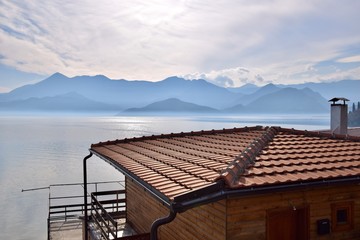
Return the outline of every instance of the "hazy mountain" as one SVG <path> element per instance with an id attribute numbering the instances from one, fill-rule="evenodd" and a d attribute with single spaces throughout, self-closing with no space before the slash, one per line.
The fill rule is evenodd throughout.
<path id="1" fill-rule="evenodd" d="M 244 105 L 240 104 L 238 104 L 232 107 L 223 109 L 222 112 L 227 113 L 243 113 L 247 111 L 247 109 Z"/>
<path id="2" fill-rule="evenodd" d="M 119 111 L 124 109 L 149 107 L 150 110 L 156 102 L 161 102 L 165 99 L 181 99 L 181 102 L 214 109 L 226 109 L 223 111 L 236 113 L 247 112 L 267 113 L 276 112 L 326 112 L 330 104 L 325 100 L 334 97 L 345 97 L 355 102 L 360 100 L 359 92 L 360 86 L 360 80 L 347 80 L 329 83 L 315 83 L 297 84 L 290 88 L 286 85 L 279 85 L 269 84 L 263 87 L 258 87 L 249 83 L 239 88 L 225 88 L 219 87 L 203 80 L 187 80 L 176 77 L 170 77 L 158 82 L 141 81 L 113 80 L 101 75 L 93 76 L 79 76 L 70 78 L 57 72 L 48 78 L 35 84 L 23 86 L 8 93 L 0 94 L 0 110 L 14 110 L 23 111 L 29 109 L 51 110 L 56 109 L 65 110 L 84 109 L 88 111 L 113 110 Z"/>
<path id="3" fill-rule="evenodd" d="M 226 88 L 230 91 L 236 93 L 240 93 L 246 95 L 252 94 L 253 93 L 257 91 L 260 87 L 254 84 L 248 84 L 250 83 L 246 84 L 240 87 L 234 88 Z"/>
<path id="4" fill-rule="evenodd" d="M 33 97 L 23 100 L 17 100 L 6 102 L 0 102 L 0 110 L 7 111 L 83 111 L 89 112 L 100 111 L 118 111 L 118 106 L 101 103 L 90 100 L 75 92 L 70 92 L 72 93 L 68 93 L 51 97 Z"/>
<path id="5" fill-rule="evenodd" d="M 351 102 L 355 102 L 360 101 L 360 80 L 343 80 L 341 81 L 332 82 L 314 83 L 293 84 L 291 85 L 277 85 L 280 87 L 291 87 L 299 89 L 308 88 L 309 88 L 321 94 L 324 98 L 328 100 L 334 97 L 343 97 L 348 98 Z"/>
<path id="6" fill-rule="evenodd" d="M 159 113 L 163 112 L 174 113 L 184 112 L 191 113 L 214 113 L 219 111 L 215 109 L 208 107 L 182 101 L 176 98 L 170 98 L 165 100 L 156 102 L 153 103 L 141 108 L 132 108 L 125 110 L 125 112 L 130 113 L 151 113 L 149 112 L 155 113 Z"/>
<path id="7" fill-rule="evenodd" d="M 279 90 L 280 88 L 273 84 L 268 84 L 264 86 L 255 91 L 254 93 L 247 95 L 242 96 L 234 101 L 232 105 L 237 105 L 239 104 L 246 105 L 255 100 L 265 95 L 273 93 Z"/>
<path id="8" fill-rule="evenodd" d="M 225 107 L 237 97 L 237 93 L 232 93 L 225 89 L 214 85 L 203 80 L 187 80 L 176 77 L 171 77 L 159 82 L 137 81 L 117 80 L 113 80 L 101 75 L 91 77 L 89 76 L 82 76 L 69 78 L 59 73 L 57 73 L 38 83 L 21 87 L 14 90 L 9 93 L 0 94 L 0 101 L 4 101 L 23 100 L 32 97 L 49 97 L 64 94 L 70 92 L 76 92 L 87 98 L 92 100 L 109 104 L 116 104 L 122 109 L 133 107 L 139 107 L 162 99 L 171 98 L 180 98 L 186 101 L 201 105 L 219 108 Z"/>
<path id="9" fill-rule="evenodd" d="M 269 113 L 321 113 L 328 112 L 329 110 L 326 99 L 322 98 L 319 94 L 314 92 L 308 88 L 300 90 L 295 88 L 284 88 L 272 93 L 262 96 L 250 103 L 246 105 L 246 112 Z"/>

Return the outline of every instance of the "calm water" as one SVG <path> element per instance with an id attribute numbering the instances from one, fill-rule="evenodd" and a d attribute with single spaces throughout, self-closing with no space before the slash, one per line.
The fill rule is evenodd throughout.
<path id="1" fill-rule="evenodd" d="M 272 125 L 312 130 L 317 129 L 326 129 L 329 125 L 329 117 L 325 115 L 312 116 L 296 115 L 277 116 L 260 115 L 252 116 L 241 116 L 161 117 L 63 117 L 56 116 L 48 117 L 37 116 L 33 117 L 25 116 L 0 116 L 0 196 L 1 222 L 0 239 L 47 239 L 48 190 L 20 192 L 24 189 L 49 186 L 49 184 L 82 182 L 82 160 L 87 155 L 90 144 L 102 141 L 164 133 L 228 128 L 261 125 L 268 126 Z M 108 181 L 124 179 L 120 173 L 99 158 L 93 157 L 88 161 L 88 181 Z"/>

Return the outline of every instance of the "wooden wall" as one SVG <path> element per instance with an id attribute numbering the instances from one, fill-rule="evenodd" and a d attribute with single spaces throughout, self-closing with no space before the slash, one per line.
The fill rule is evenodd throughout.
<path id="1" fill-rule="evenodd" d="M 157 219 L 169 215 L 169 209 L 161 203 L 151 195 L 151 194 L 127 177 L 126 178 L 126 197 L 127 219 L 128 223 L 130 223 L 134 230 L 138 233 L 149 233 L 151 228 L 152 223 Z"/>
<path id="2" fill-rule="evenodd" d="M 160 234 L 162 240 L 169 239 L 174 239 L 178 240 L 183 239 L 197 239 L 201 240 L 206 239 L 222 240 L 225 239 L 226 227 L 226 200 L 221 201 L 205 205 L 191 209 L 183 213 L 177 214 L 176 219 L 172 222 L 160 228 Z"/>
<path id="3" fill-rule="evenodd" d="M 349 186 L 325 187 L 319 188 L 305 189 L 297 191 L 288 191 L 271 194 L 267 194 L 244 197 L 231 198 L 198 207 L 177 215 L 174 221 L 168 224 L 161 226 L 158 233 L 159 239 L 167 240 L 176 239 L 236 239 L 247 240 L 266 239 L 266 220 L 268 211 L 279 210 L 295 207 L 297 208 L 308 207 L 309 211 L 309 232 L 310 239 L 327 240 L 360 239 L 360 185 L 351 185 Z M 156 219 L 169 215 L 169 209 L 138 185 L 127 178 L 126 180 L 127 198 L 127 220 L 134 228 L 139 233 L 146 233 L 150 232 L 151 225 Z M 322 236 L 317 235 L 317 220 L 325 218 L 331 220 L 331 203 L 343 202 L 354 201 L 354 229 L 350 231 L 336 232 Z"/>
<path id="4" fill-rule="evenodd" d="M 177 214 L 175 220 L 168 224 L 164 225 L 159 228 L 158 235 L 159 239 L 167 240 L 176 239 L 214 239 L 218 240 L 225 239 L 226 220 L 226 200 L 225 200 L 205 205 L 189 210 L 183 213 Z M 138 185 L 126 177 L 127 201 L 127 220 L 138 233 L 150 233 L 151 225 L 156 219 L 169 215 L 169 209 Z"/>
<path id="5" fill-rule="evenodd" d="M 284 192 L 278 193 L 239 198 L 227 199 L 227 224 L 226 239 L 266 239 L 266 225 L 267 211 L 291 208 L 294 206 L 298 208 L 305 207 L 309 207 L 309 223 L 310 239 L 328 240 L 333 239 L 339 240 L 346 239 L 360 239 L 360 185 L 353 185 L 349 186 L 343 186 L 306 189 L 299 191 Z M 338 232 L 332 232 L 331 234 L 319 236 L 317 233 L 317 220 L 325 218 L 331 220 L 331 203 L 354 201 L 354 229 L 350 231 Z"/>

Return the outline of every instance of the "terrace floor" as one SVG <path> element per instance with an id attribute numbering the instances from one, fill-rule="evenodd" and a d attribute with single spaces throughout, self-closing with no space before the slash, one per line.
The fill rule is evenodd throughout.
<path id="1" fill-rule="evenodd" d="M 82 224 L 82 220 L 78 219 L 71 219 L 73 220 L 51 222 L 50 227 L 50 236 L 49 236 L 51 240 L 81 240 L 82 238 L 82 229 L 83 225 Z"/>

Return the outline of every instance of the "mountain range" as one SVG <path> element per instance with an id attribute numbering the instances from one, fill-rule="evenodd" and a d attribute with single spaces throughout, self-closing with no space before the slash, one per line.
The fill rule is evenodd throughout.
<path id="1" fill-rule="evenodd" d="M 68 111 L 76 112 L 81 111 L 85 112 L 136 113 L 164 112 L 221 113 L 311 113 L 316 112 L 320 113 L 328 111 L 329 107 L 327 100 L 333 97 L 345 97 L 350 99 L 354 102 L 360 100 L 359 92 L 360 86 L 360 80 L 345 80 L 336 82 L 320 83 L 309 83 L 293 85 L 279 85 L 269 84 L 262 87 L 249 84 L 239 88 L 226 88 L 220 87 L 203 80 L 187 80 L 177 77 L 170 77 L 158 82 L 153 82 L 141 80 L 135 81 L 121 80 L 112 80 L 102 75 L 92 76 L 79 76 L 70 78 L 60 73 L 56 73 L 48 78 L 35 84 L 22 86 L 8 93 L 0 93 L 0 111 Z"/>

